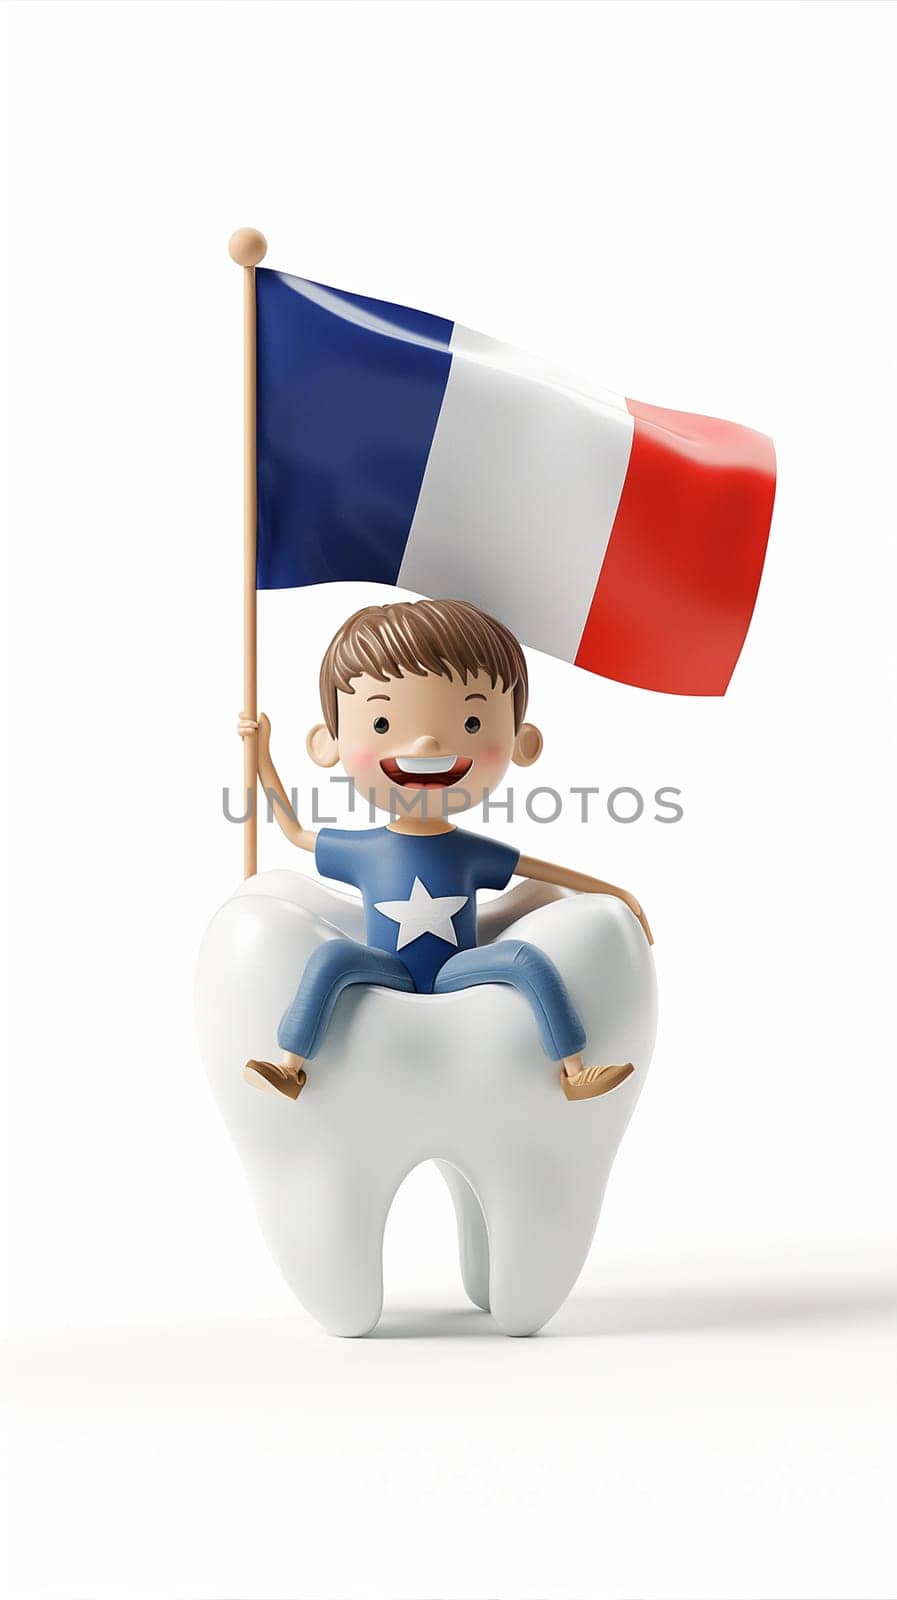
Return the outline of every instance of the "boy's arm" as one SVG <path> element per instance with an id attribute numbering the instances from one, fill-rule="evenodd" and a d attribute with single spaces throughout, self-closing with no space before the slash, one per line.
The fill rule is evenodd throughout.
<path id="1" fill-rule="evenodd" d="M 258 771 L 265 794 L 275 796 L 273 810 L 279 825 L 286 838 L 297 847 L 314 852 L 316 843 L 316 831 L 302 826 L 295 814 L 270 754 L 271 723 L 267 715 L 261 714 L 257 722 L 242 716 L 238 720 L 237 729 L 242 738 L 258 731 Z"/>
<path id="2" fill-rule="evenodd" d="M 622 900 L 637 918 L 641 925 L 649 944 L 653 944 L 653 937 L 646 917 L 638 901 L 625 890 L 582 873 L 526 856 L 521 856 L 515 869 L 516 875 L 553 884 L 579 892 L 608 894 Z"/>

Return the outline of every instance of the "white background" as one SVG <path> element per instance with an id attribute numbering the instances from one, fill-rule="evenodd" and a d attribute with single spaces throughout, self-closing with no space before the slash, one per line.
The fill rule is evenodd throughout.
<path id="1" fill-rule="evenodd" d="M 81 4 L 6 6 L 13 165 L 2 260 L 10 309 L 9 665 L 5 682 L 10 997 L 4 1096 L 7 1593 L 17 1597 L 551 1597 L 780 1600 L 894 1596 L 894 1376 L 889 1327 L 893 1261 L 895 10 L 890 4 Z M 499 827 L 523 847 L 627 884 L 642 897 L 654 925 L 663 1017 L 652 1074 L 618 1159 L 589 1265 L 570 1303 L 539 1339 L 510 1342 L 463 1305 L 448 1196 L 425 1169 L 404 1187 L 390 1219 L 383 1337 L 330 1342 L 298 1310 L 264 1250 L 237 1161 L 212 1104 L 192 1037 L 191 969 L 205 922 L 239 878 L 239 832 L 221 819 L 220 786 L 240 783 L 240 282 L 225 241 L 244 222 L 267 232 L 271 265 L 448 315 L 652 403 L 730 416 L 774 435 L 781 467 L 773 536 L 753 629 L 725 701 L 679 701 L 615 686 L 534 655 L 532 713 L 547 735 L 539 782 L 682 788 L 682 824 L 590 822 Z M 321 651 L 340 620 L 372 590 L 292 594 L 262 652 L 262 692 L 288 781 L 311 782 L 303 750 Z M 265 829 L 264 862 L 294 865 L 288 845 Z"/>

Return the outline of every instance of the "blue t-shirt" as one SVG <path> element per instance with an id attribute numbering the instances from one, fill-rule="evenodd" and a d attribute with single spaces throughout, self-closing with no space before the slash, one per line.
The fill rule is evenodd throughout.
<path id="1" fill-rule="evenodd" d="M 361 830 L 322 829 L 317 836 L 315 862 L 322 875 L 357 887 L 363 896 L 368 945 L 396 954 L 409 970 L 418 991 L 430 994 L 438 971 L 454 952 L 476 946 L 476 891 L 481 888 L 504 889 L 515 870 L 520 854 L 514 847 L 455 828 L 449 832 L 425 836 L 405 835 L 385 827 Z"/>

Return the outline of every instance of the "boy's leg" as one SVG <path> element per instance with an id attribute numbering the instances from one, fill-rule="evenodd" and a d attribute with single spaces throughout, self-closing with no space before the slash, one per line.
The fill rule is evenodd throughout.
<path id="1" fill-rule="evenodd" d="M 500 940 L 494 944 L 463 951 L 450 958 L 439 971 L 433 992 L 452 992 L 481 984 L 504 983 L 514 987 L 525 996 L 532 1007 L 543 1047 L 550 1058 L 562 1063 L 561 1082 L 568 1099 L 592 1098 L 615 1087 L 635 1070 L 631 1063 L 594 1067 L 585 1066 L 582 1053 L 585 1043 L 584 1028 L 559 971 L 549 957 L 536 947 L 518 940 Z"/>
<path id="2" fill-rule="evenodd" d="M 269 1087 L 296 1099 L 306 1080 L 304 1063 L 315 1056 L 322 1042 L 339 996 L 347 986 L 358 983 L 412 992 L 415 986 L 408 969 L 395 955 L 346 939 L 336 939 L 319 946 L 309 959 L 293 1000 L 281 1020 L 277 1036 L 283 1055 L 281 1063 L 249 1061 L 244 1069 L 244 1076 L 257 1087 Z"/>

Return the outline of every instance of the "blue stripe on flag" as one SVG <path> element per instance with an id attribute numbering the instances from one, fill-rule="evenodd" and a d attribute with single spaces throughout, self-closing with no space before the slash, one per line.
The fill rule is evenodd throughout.
<path id="1" fill-rule="evenodd" d="M 425 313 L 336 290 L 267 269 L 256 270 L 258 379 L 258 588 L 284 588 L 340 580 L 363 580 L 394 584 L 400 568 L 449 375 L 452 322 Z"/>

